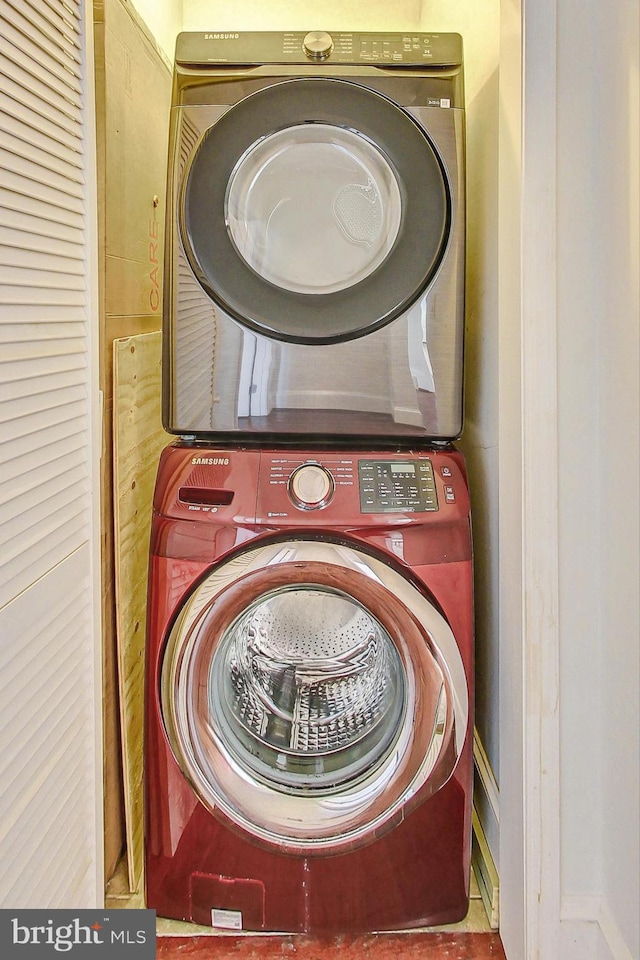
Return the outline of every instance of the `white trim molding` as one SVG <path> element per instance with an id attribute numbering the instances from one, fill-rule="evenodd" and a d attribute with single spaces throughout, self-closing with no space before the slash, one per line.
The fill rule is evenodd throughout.
<path id="1" fill-rule="evenodd" d="M 557 318 L 556 266 L 557 100 L 556 58 L 557 52 L 556 0 L 536 0 L 535 12 L 523 3 L 523 69 L 521 256 L 522 521 L 523 683 L 525 954 L 527 960 L 559 958 L 560 912 L 560 867 L 559 580 Z"/>
<path id="2" fill-rule="evenodd" d="M 474 728 L 474 765 L 481 787 L 483 793 L 497 825 L 499 825 L 499 788 L 494 774 L 477 728 Z"/>
<path id="3" fill-rule="evenodd" d="M 479 732 L 476 727 L 474 731 L 474 810 L 479 822 L 488 851 L 492 870 L 497 874 L 499 870 L 500 832 L 499 797 L 499 788 L 481 739 Z"/>
<path id="4" fill-rule="evenodd" d="M 105 889 L 104 834 L 104 782 L 103 719 L 103 662 L 101 592 L 101 516 L 100 489 L 104 404 L 104 396 L 100 388 L 99 364 L 100 316 L 99 310 L 98 251 L 98 192 L 95 75 L 95 55 L 93 21 L 93 0 L 83 0 L 83 36 L 85 47 L 85 62 L 83 115 L 85 136 L 85 190 L 88 213 L 85 240 L 87 264 L 86 284 L 90 387 L 90 401 L 88 449 L 91 490 L 91 516 L 92 534 L 90 540 L 91 568 L 90 575 L 94 600 L 93 606 L 94 738 L 95 799 L 94 806 L 96 847 L 95 852 L 95 888 L 94 901 L 97 908 L 103 906 Z"/>
<path id="5" fill-rule="evenodd" d="M 474 727 L 474 766 L 475 770 L 474 783 L 473 828 L 472 863 L 491 929 L 499 929 L 499 905 L 500 883 L 496 860 L 499 849 L 499 788 L 481 739 L 478 729 Z"/>

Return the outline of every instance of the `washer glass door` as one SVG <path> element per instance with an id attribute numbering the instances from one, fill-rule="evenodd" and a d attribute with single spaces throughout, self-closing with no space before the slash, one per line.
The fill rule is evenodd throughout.
<path id="1" fill-rule="evenodd" d="M 370 771 L 385 757 L 396 738 L 406 704 L 401 660 L 386 630 L 362 604 L 340 591 L 312 584 L 269 590 L 258 597 L 223 633 L 211 659 L 208 694 L 202 721 L 213 723 L 240 765 L 265 783 L 289 793 L 332 790 Z"/>
<path id="2" fill-rule="evenodd" d="M 394 824 L 394 819 L 419 792 L 423 799 L 443 785 L 452 773 L 466 732 L 468 713 L 466 682 L 458 649 L 447 623 L 424 595 L 384 561 L 342 543 L 301 539 L 274 543 L 238 554 L 212 571 L 191 594 L 170 632 L 162 667 L 161 691 L 164 722 L 176 759 L 206 807 L 263 841 L 313 853 L 361 842 Z"/>

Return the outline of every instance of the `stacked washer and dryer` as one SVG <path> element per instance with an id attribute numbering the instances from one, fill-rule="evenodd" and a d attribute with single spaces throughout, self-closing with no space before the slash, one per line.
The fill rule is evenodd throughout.
<path id="1" fill-rule="evenodd" d="M 160 914 L 229 930 L 328 933 L 402 929 L 458 921 L 468 908 L 471 833 L 473 658 L 472 565 L 468 490 L 463 459 L 452 443 L 461 431 L 464 303 L 464 129 L 462 45 L 458 34 L 182 33 L 177 42 L 171 123 L 166 245 L 163 404 L 165 427 L 180 438 L 162 454 L 155 492 L 150 564 L 145 771 L 147 904 Z"/>

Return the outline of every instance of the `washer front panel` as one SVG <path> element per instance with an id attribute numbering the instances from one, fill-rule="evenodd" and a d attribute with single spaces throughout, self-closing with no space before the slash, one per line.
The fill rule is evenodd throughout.
<path id="1" fill-rule="evenodd" d="M 166 730 L 177 762 L 204 804 L 259 840 L 292 850 L 320 853 L 360 843 L 386 827 L 419 791 L 439 789 L 451 776 L 464 742 L 468 718 L 467 684 L 458 647 L 447 623 L 427 598 L 385 562 L 343 543 L 299 538 L 264 545 L 238 554 L 215 568 L 192 592 L 170 631 L 161 671 L 161 703 Z"/>

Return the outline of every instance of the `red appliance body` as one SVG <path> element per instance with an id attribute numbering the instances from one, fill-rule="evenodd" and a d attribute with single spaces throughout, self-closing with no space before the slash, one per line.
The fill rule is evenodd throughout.
<path id="1" fill-rule="evenodd" d="M 159 467 L 152 522 L 148 620 L 145 762 L 146 868 L 147 905 L 161 916 L 231 929 L 327 934 L 406 929 L 459 921 L 468 911 L 472 801 L 473 663 L 472 563 L 468 488 L 462 455 L 452 447 L 405 451 L 337 449 L 258 449 L 178 443 L 164 450 Z M 427 781 L 367 834 L 326 845 L 309 846 L 257 836 L 214 803 L 205 803 L 170 743 L 161 689 L 163 664 L 171 632 L 193 590 L 231 556 L 264 544 L 300 539 L 343 543 L 389 565 L 435 608 L 451 629 L 463 669 L 468 703 L 464 730 L 458 729 L 456 757 L 442 783 Z M 431 473 L 434 492 L 427 511 L 390 499 L 370 503 L 366 488 L 371 463 L 398 470 L 409 460 Z M 307 464 L 330 479 L 331 490 L 321 486 L 318 504 L 296 500 L 290 477 Z"/>

